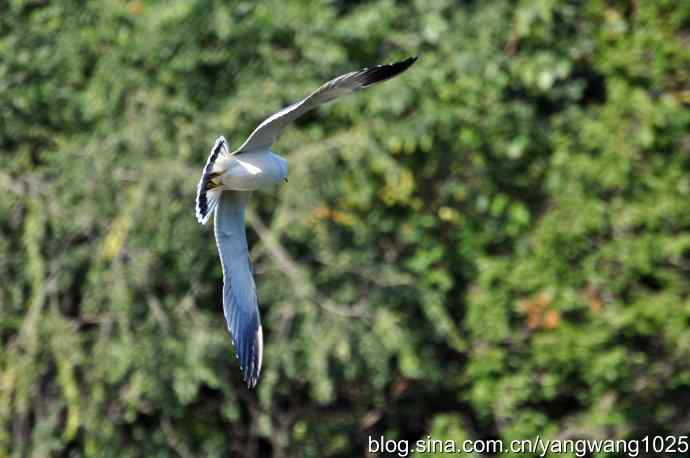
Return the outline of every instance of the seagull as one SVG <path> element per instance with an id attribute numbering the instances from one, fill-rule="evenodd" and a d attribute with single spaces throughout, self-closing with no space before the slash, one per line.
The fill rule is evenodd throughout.
<path id="1" fill-rule="evenodd" d="M 214 231 L 223 273 L 223 311 L 245 381 L 249 388 L 256 387 L 262 367 L 263 335 L 255 286 L 245 231 L 245 210 L 251 191 L 287 182 L 288 161 L 271 150 L 272 146 L 288 123 L 322 104 L 397 76 L 409 68 L 418 58 L 411 57 L 392 64 L 386 64 L 347 73 L 328 81 L 305 98 L 284 108 L 264 120 L 237 150 L 230 152 L 226 139 L 222 136 L 217 138 L 205 165 L 197 188 L 196 203 L 196 217 L 199 223 L 205 224 L 214 212 Z"/>

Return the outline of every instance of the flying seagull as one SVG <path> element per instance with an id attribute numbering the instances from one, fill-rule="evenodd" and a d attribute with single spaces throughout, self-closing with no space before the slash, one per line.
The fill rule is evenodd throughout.
<path id="1" fill-rule="evenodd" d="M 270 150 L 272 146 L 288 123 L 322 104 L 394 77 L 408 69 L 418 58 L 410 57 L 400 62 L 372 67 L 344 74 L 329 81 L 305 98 L 275 113 L 262 122 L 239 148 L 232 153 L 228 148 L 228 143 L 222 135 L 215 142 L 207 161 L 197 188 L 196 205 L 196 216 L 199 223 L 206 224 L 211 213 L 215 212 L 215 236 L 223 272 L 223 310 L 246 383 L 251 388 L 256 385 L 261 371 L 263 343 L 263 338 L 255 286 L 246 240 L 244 215 L 247 202 L 251 191 L 287 181 L 288 161 Z"/>

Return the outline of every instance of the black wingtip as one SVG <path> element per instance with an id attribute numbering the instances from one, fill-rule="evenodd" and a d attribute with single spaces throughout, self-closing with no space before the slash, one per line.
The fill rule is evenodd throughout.
<path id="1" fill-rule="evenodd" d="M 364 71 L 364 76 L 365 78 L 362 87 L 366 87 L 376 83 L 384 81 L 392 78 L 407 70 L 410 67 L 418 60 L 418 56 L 411 56 L 406 59 L 390 64 L 386 64 L 373 67 Z"/>
<path id="2" fill-rule="evenodd" d="M 233 344 L 235 347 L 235 355 L 239 362 L 242 374 L 242 379 L 249 389 L 255 388 L 257 386 L 261 371 L 263 352 L 263 333 L 260 323 L 254 332 L 254 326 L 245 326 L 245 330 L 234 329 L 238 338 L 233 338 Z"/>

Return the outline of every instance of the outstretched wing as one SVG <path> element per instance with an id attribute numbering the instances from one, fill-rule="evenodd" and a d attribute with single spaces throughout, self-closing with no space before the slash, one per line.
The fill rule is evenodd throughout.
<path id="1" fill-rule="evenodd" d="M 272 115 L 260 124 L 237 151 L 235 154 L 258 149 L 265 149 L 274 143 L 286 125 L 308 111 L 320 105 L 336 98 L 365 88 L 394 77 L 407 69 L 416 61 L 418 57 L 411 57 L 400 62 L 368 68 L 342 75 L 326 83 L 304 99 L 289 106 Z"/>
<path id="2" fill-rule="evenodd" d="M 245 230 L 245 209 L 250 192 L 224 190 L 221 195 L 215 213 L 215 236 L 223 271 L 223 308 L 228 328 L 232 335 L 235 348 L 245 380 L 250 388 L 255 386 L 259 378 L 262 361 L 263 339 L 255 285 L 249 256 Z"/>

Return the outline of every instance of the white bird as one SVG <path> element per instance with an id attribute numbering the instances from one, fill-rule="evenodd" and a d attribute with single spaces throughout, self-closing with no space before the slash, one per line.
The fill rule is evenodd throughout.
<path id="1" fill-rule="evenodd" d="M 216 140 L 205 166 L 197 188 L 196 205 L 196 218 L 202 224 L 206 224 L 211 213 L 215 211 L 215 235 L 223 272 L 223 310 L 245 380 L 250 388 L 255 386 L 260 374 L 262 362 L 263 338 L 257 299 L 245 231 L 244 211 L 251 191 L 287 181 L 288 167 L 287 160 L 271 151 L 271 147 L 287 124 L 310 110 L 336 98 L 365 88 L 394 77 L 406 70 L 416 61 L 417 57 L 411 57 L 400 62 L 368 68 L 344 74 L 329 81 L 305 98 L 275 113 L 262 122 L 236 151 L 230 153 L 226 139 L 222 135 Z"/>

